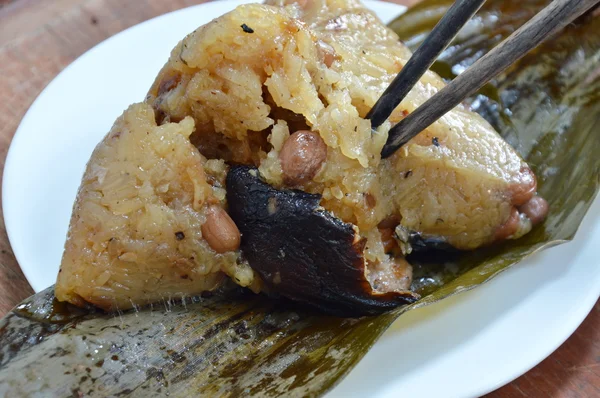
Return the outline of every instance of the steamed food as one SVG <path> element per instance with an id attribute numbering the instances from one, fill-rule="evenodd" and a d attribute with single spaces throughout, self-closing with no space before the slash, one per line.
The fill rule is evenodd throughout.
<path id="1" fill-rule="evenodd" d="M 142 103 L 130 106 L 92 154 L 76 201 L 56 289 L 57 298 L 79 305 L 88 302 L 107 310 L 124 309 L 168 298 L 193 295 L 227 286 L 230 282 L 274 296 L 279 295 L 333 312 L 353 315 L 377 313 L 420 298 L 411 289 L 412 269 L 405 257 L 414 250 L 445 246 L 464 251 L 525 235 L 547 213 L 547 203 L 536 195 L 536 178 L 530 168 L 484 119 L 463 106 L 455 108 L 386 160 L 379 156 L 390 128 L 445 85 L 440 76 L 428 71 L 377 132 L 364 117 L 412 54 L 396 36 L 356 0 L 300 2 L 275 1 L 241 6 L 192 32 L 177 45 Z"/>
<path id="2" fill-rule="evenodd" d="M 126 110 L 94 152 L 84 175 L 73 212 L 60 271 L 55 289 L 58 298 L 79 305 L 88 302 L 107 310 L 120 309 L 215 289 L 229 275 L 243 286 L 256 286 L 252 270 L 240 261 L 239 244 L 239 231 L 228 231 L 226 222 L 219 220 L 220 230 L 214 231 L 215 218 L 228 217 L 222 207 L 225 191 L 217 186 L 225 180 L 225 166 L 222 161 L 206 160 L 188 140 L 194 129 L 194 121 L 189 117 L 179 122 L 157 126 L 152 107 L 146 104 L 135 104 Z"/>

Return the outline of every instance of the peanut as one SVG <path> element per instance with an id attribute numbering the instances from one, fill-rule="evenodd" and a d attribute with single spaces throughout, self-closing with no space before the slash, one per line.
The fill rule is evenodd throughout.
<path id="1" fill-rule="evenodd" d="M 495 236 L 496 240 L 503 240 L 509 237 L 515 233 L 518 229 L 519 225 L 519 211 L 514 207 L 510 210 L 510 214 L 508 218 L 502 225 L 497 228 L 495 232 Z"/>
<path id="2" fill-rule="evenodd" d="M 548 202 L 540 196 L 535 196 L 523 205 L 519 207 L 520 212 L 524 213 L 530 220 L 533 225 L 537 225 L 544 220 L 548 212 L 549 208 Z"/>
<path id="3" fill-rule="evenodd" d="M 536 178 L 534 174 L 530 168 L 524 166 L 520 171 L 519 181 L 511 185 L 509 189 L 510 191 L 511 203 L 516 206 L 520 206 L 526 204 L 534 195 L 536 191 L 537 187 L 537 183 Z"/>
<path id="4" fill-rule="evenodd" d="M 283 173 L 283 180 L 286 185 L 295 186 L 300 185 L 312 179 L 320 169 L 327 156 L 327 147 L 318 133 L 305 130 L 299 130 L 291 135 L 284 143 L 280 152 L 279 157 L 280 162 Z"/>
<path id="5" fill-rule="evenodd" d="M 201 231 L 204 238 L 213 250 L 219 253 L 224 253 L 230 251 L 234 251 L 238 249 L 240 245 L 240 234 L 239 230 L 231 218 L 224 209 L 215 204 L 208 207 L 206 214 L 206 221 L 201 227 Z"/>

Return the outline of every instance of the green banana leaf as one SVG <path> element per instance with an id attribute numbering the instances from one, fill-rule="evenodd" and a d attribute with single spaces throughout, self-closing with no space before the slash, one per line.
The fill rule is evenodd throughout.
<path id="1" fill-rule="evenodd" d="M 488 119 L 507 140 L 526 158 L 537 174 L 541 194 L 549 201 L 551 210 L 546 223 L 519 240 L 457 256 L 449 267 L 435 258 L 415 259 L 415 288 L 424 296 L 419 302 L 376 317 L 349 319 L 326 316 L 297 307 L 290 303 L 273 301 L 239 291 L 208 297 L 197 297 L 174 303 L 167 301 L 142 310 L 110 315 L 77 309 L 67 304 L 56 302 L 51 288 L 26 300 L 0 321 L 0 396 L 165 396 L 174 397 L 196 395 L 219 396 L 318 396 L 329 390 L 359 361 L 390 324 L 406 311 L 432 303 L 482 284 L 536 251 L 571 239 L 598 191 L 600 164 L 600 138 L 595 130 L 600 123 L 600 17 L 588 14 L 530 54 L 468 101 L 472 108 Z M 548 2 L 536 0 L 488 0 L 469 29 L 463 31 L 433 68 L 445 78 L 452 78 L 528 19 Z M 451 4 L 451 0 L 429 0 L 419 4 L 390 25 L 413 50 Z"/>

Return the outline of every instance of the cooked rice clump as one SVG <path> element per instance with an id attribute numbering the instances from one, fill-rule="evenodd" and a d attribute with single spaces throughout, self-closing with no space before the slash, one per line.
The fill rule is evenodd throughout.
<path id="1" fill-rule="evenodd" d="M 183 297 L 214 289 L 224 281 L 224 274 L 228 274 L 241 285 L 259 290 L 252 271 L 245 263 L 239 261 L 239 252 L 215 253 L 203 238 L 200 227 L 206 219 L 203 209 L 210 204 L 223 204 L 225 192 L 222 187 L 226 173 L 225 162 L 218 160 L 206 160 L 190 142 L 189 138 L 195 128 L 193 118 L 185 118 L 178 123 L 169 123 L 157 126 L 153 110 L 148 104 L 133 104 L 117 121 L 109 133 L 95 150 L 85 172 L 73 213 L 60 271 L 55 289 L 56 297 L 83 306 L 84 300 L 107 310 L 123 309 L 176 297 Z"/>

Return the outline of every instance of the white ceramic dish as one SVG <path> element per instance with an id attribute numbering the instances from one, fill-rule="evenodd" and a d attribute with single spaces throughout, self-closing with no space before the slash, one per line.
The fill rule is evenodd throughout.
<path id="1" fill-rule="evenodd" d="M 402 316 L 343 382 L 328 395 L 337 397 L 362 396 L 393 397 L 398 395 L 460 397 L 477 396 L 490 391 L 521 375 L 555 350 L 581 323 L 599 296 L 600 286 L 599 258 L 595 249 L 600 242 L 599 203 L 597 199 L 574 241 L 535 256 L 479 288 Z M 3 205 L 6 227 L 13 250 L 27 278 L 35 290 L 40 291 L 55 282 L 73 202 L 86 163 L 93 149 L 109 129 L 116 118 L 131 103 L 141 100 L 172 48 L 183 36 L 197 27 L 247 1 L 229 0 L 204 4 L 164 15 L 131 28 L 107 40 L 87 52 L 62 72 L 39 96 L 23 119 L 10 148 L 5 167 L 3 187 Z M 367 3 L 386 23 L 405 9 L 395 4 L 370 1 Z"/>

